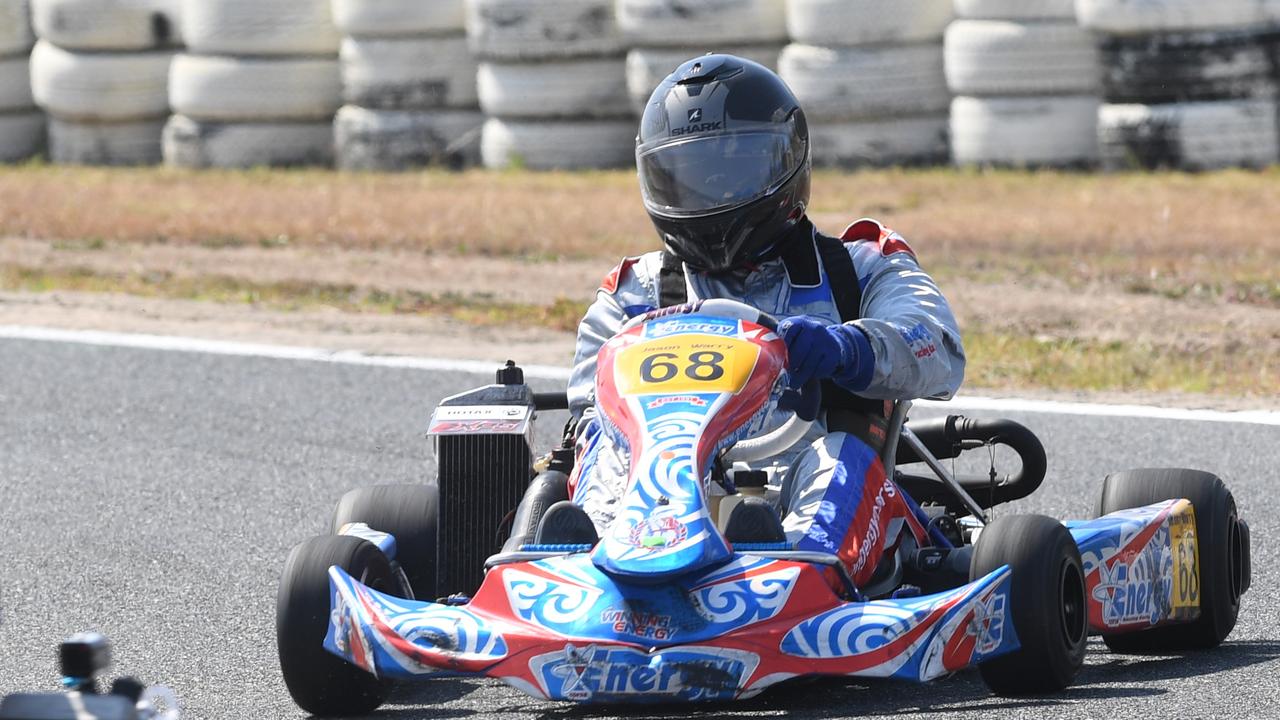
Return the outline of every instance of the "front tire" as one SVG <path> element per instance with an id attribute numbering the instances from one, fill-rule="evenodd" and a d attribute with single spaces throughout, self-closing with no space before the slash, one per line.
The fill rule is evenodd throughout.
<path id="1" fill-rule="evenodd" d="M 1237 508 L 1232 494 L 1218 477 L 1206 472 L 1187 469 L 1139 469 L 1110 475 L 1105 479 L 1097 510 L 1099 516 L 1173 499 L 1186 499 L 1193 505 L 1199 562 L 1200 616 L 1195 622 L 1154 628 L 1136 632 L 1102 636 L 1112 651 L 1126 653 L 1151 653 L 1208 649 L 1218 646 L 1235 626 L 1248 573 L 1247 547 L 1238 523 Z"/>
<path id="2" fill-rule="evenodd" d="M 1070 685 L 1083 664 L 1087 638 L 1087 611 L 1083 566 L 1077 544 L 1064 526 L 1053 518 L 1037 515 L 1018 515 L 998 518 L 984 528 L 979 537 L 971 563 L 970 580 L 979 578 L 1007 564 L 1012 570 L 1009 608 L 1020 645 L 1019 650 L 991 659 L 978 666 L 983 680 L 998 695 L 1023 695 L 1056 692 Z"/>
<path id="3" fill-rule="evenodd" d="M 277 597 L 277 647 L 284 680 L 292 698 L 299 707 L 315 716 L 356 715 L 372 712 L 385 701 L 390 684 L 326 651 L 322 646 L 330 623 L 330 588 L 328 569 L 335 564 L 369 587 L 384 591 L 391 589 L 393 580 L 389 561 L 376 546 L 360 538 L 344 536 L 318 536 L 310 539 L 293 548 L 286 563 Z"/>
<path id="4" fill-rule="evenodd" d="M 392 535 L 396 542 L 396 559 L 409 582 L 415 599 L 431 601 L 438 597 L 437 558 L 439 495 L 437 486 L 422 484 L 399 484 L 370 486 L 349 491 L 340 499 L 334 514 L 332 530 L 336 535 L 347 523 L 364 523 L 374 530 Z"/>

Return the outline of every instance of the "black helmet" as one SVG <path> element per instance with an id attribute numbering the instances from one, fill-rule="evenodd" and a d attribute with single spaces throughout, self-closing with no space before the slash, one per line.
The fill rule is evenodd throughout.
<path id="1" fill-rule="evenodd" d="M 810 191 L 810 156 L 807 123 L 795 95 L 775 73 L 756 63 L 730 55 L 711 54 L 685 62 L 657 87 L 645 108 L 637 139 L 636 158 L 644 204 L 668 251 L 695 268 L 713 273 L 736 269 L 766 256 L 804 214 Z"/>

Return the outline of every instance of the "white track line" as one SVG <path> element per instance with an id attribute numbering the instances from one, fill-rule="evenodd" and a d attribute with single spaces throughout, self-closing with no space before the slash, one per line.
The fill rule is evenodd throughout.
<path id="1" fill-rule="evenodd" d="M 15 325 L 0 325 L 0 338 L 70 343 L 84 345 L 198 353 L 404 369 L 469 373 L 491 376 L 500 364 L 494 362 L 403 356 L 370 355 L 355 351 L 337 351 L 313 348 L 233 342 L 176 336 L 71 330 Z M 1254 424 L 1280 426 L 1280 411 L 1265 410 L 1232 412 L 1145 406 L 992 398 L 963 395 L 949 402 L 919 401 L 918 406 L 934 408 L 959 408 L 999 412 L 1021 412 Z M 570 373 L 568 368 L 540 365 L 521 365 L 526 378 L 556 381 L 566 381 Z"/>
<path id="2" fill-rule="evenodd" d="M 14 325 L 0 325 L 0 338 L 59 342 L 85 345 L 199 353 L 220 355 L 320 362 L 378 367 L 473 373 L 492 375 L 501 364 L 494 362 L 400 356 L 369 355 L 358 351 L 339 351 L 314 348 L 223 341 L 177 336 L 70 330 Z M 567 381 L 571 372 L 567 368 L 536 365 L 521 365 L 526 378 Z"/>

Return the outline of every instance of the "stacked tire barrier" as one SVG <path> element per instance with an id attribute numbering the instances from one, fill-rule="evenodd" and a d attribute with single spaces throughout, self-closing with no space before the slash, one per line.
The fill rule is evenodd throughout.
<path id="1" fill-rule="evenodd" d="M 478 108 L 476 65 L 466 45 L 464 0 L 333 0 L 334 21 L 344 36 L 340 52 L 344 106 L 338 112 L 334 125 L 338 167 L 342 169 L 396 171 L 436 164 L 459 169 L 479 162 L 479 139 L 483 118 Z"/>
<path id="2" fill-rule="evenodd" d="M 842 167 L 897 164 L 916 165 L 943 162 L 947 155 L 946 126 L 950 97 L 945 84 L 941 38 L 952 15 L 951 0 L 787 0 L 786 20 L 793 43 L 784 49 L 779 60 L 779 71 L 807 111 L 815 164 Z"/>
<path id="3" fill-rule="evenodd" d="M 632 162 L 635 130 L 625 86 L 624 45 L 615 20 L 612 0 L 467 0 L 467 31 L 470 48 L 480 62 L 477 73 L 479 103 L 488 118 L 482 131 L 481 159 L 487 168 L 524 167 L 537 170 L 617 168 Z"/>
<path id="4" fill-rule="evenodd" d="M 957 95 L 952 102 L 950 124 L 953 161 L 960 165 L 990 165 L 1024 167 L 1081 167 L 1095 165 L 1098 156 L 1097 119 L 1100 102 L 1100 58 L 1094 37 L 1077 24 L 1073 0 L 955 0 L 957 20 L 948 27 L 945 39 L 946 76 L 950 90 Z"/>
<path id="5" fill-rule="evenodd" d="M 340 39 L 331 19 L 329 0 L 183 0 L 182 27 L 188 50 L 174 59 L 169 85 L 173 114 L 164 130 L 164 158 L 168 165 L 188 168 L 329 165 L 333 159 L 333 118 L 340 104 L 341 91 L 337 53 Z"/>
<path id="6" fill-rule="evenodd" d="M 44 148 L 45 118 L 35 105 L 30 84 L 29 56 L 33 43 L 33 37 L 30 26 L 27 0 L 0 0 L 0 163 L 21 161 L 41 154 Z"/>
<path id="7" fill-rule="evenodd" d="M 161 133 L 168 110 L 167 79 L 175 49 L 179 44 L 177 0 L 31 0 L 31 13 L 37 41 L 31 56 L 31 89 L 36 102 L 48 115 L 48 147 L 51 160 L 57 163 L 101 165 L 141 165 L 158 163 L 161 157 Z"/>
<path id="8" fill-rule="evenodd" d="M 630 49 L 626 61 L 627 92 L 638 117 L 655 88 L 677 67 L 687 60 L 710 52 L 727 53 L 750 59 L 776 71 L 779 54 L 786 40 L 783 0 L 617 0 L 618 24 Z"/>
<path id="9" fill-rule="evenodd" d="M 1100 108 L 1098 129 L 1103 165 L 1109 169 L 1164 168 L 1199 170 L 1238 166 L 1259 167 L 1280 162 L 1280 142 L 1277 131 L 1277 99 L 1280 95 L 1280 30 L 1275 13 L 1280 3 L 1261 3 L 1256 0 L 1167 0 L 1157 3 L 1135 3 L 1118 0 L 1077 0 L 1081 23 L 1100 34 L 1105 105 Z"/>

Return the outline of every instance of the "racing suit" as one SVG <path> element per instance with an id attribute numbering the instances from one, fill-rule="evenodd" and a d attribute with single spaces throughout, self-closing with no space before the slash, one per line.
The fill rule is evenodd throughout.
<path id="1" fill-rule="evenodd" d="M 781 455 L 755 467 L 770 471 L 770 499 L 779 506 L 788 541 L 798 549 L 838 553 L 858 584 L 869 580 L 882 553 L 906 529 L 922 542 L 926 534 L 910 499 L 887 478 L 878 453 L 867 440 L 845 432 L 828 432 L 824 413 L 803 440 Z M 957 323 L 947 302 L 900 235 L 869 219 L 852 224 L 842 236 L 861 289 L 860 319 L 851 322 L 868 337 L 875 359 L 868 386 L 844 388 L 864 398 L 886 400 L 952 397 L 962 382 L 965 360 Z M 600 430 L 593 409 L 597 353 L 629 318 L 658 308 L 662 252 L 626 259 L 607 277 L 578 329 L 575 363 L 568 390 L 571 412 L 577 417 L 579 458 L 571 482 L 572 496 L 602 531 L 613 519 L 615 507 L 625 489 L 626 457 Z M 740 301 L 781 319 L 796 315 L 808 315 L 829 324 L 840 323 L 840 314 L 820 259 L 812 280 L 796 280 L 800 273 L 779 257 L 742 273 L 709 275 L 684 267 L 688 300 L 726 298 Z M 796 225 L 786 243 L 816 243 L 817 232 L 807 218 Z M 769 430 L 782 424 L 787 414 L 778 411 L 769 424 Z"/>

